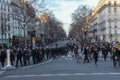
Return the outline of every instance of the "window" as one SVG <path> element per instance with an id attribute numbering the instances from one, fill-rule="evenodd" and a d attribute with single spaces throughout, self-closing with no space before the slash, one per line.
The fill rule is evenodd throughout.
<path id="1" fill-rule="evenodd" d="M 111 28 L 111 25 L 108 27 Z"/>
<path id="2" fill-rule="evenodd" d="M 109 28 L 111 28 L 111 23 L 109 21 Z"/>
<path id="3" fill-rule="evenodd" d="M 1 10 L 3 10 L 3 6 L 4 7 L 2 3 L 1 5 Z"/>
<path id="4" fill-rule="evenodd" d="M 115 29 L 114 34 L 117 34 L 117 30 L 116 31 Z"/>
<path id="5" fill-rule="evenodd" d="M 117 26 L 114 27 L 117 28 Z"/>
<path id="6" fill-rule="evenodd" d="M 6 11 L 6 5 L 4 5 L 4 11 Z"/>
<path id="7" fill-rule="evenodd" d="M 109 0 L 108 4 L 109 8 L 108 6 L 108 11 L 110 14 L 111 10 L 111 2 Z"/>
<path id="8" fill-rule="evenodd" d="M 117 12 L 117 6 L 116 8 L 117 5 L 115 0 L 114 3 L 114 7 L 115 5 L 114 12 Z"/>
<path id="9" fill-rule="evenodd" d="M 116 24 L 115 27 L 116 28 L 117 28 Z"/>
<path id="10" fill-rule="evenodd" d="M 111 6 L 111 2 L 109 0 L 108 5 Z"/>
<path id="11" fill-rule="evenodd" d="M 108 10 L 109 13 L 111 13 L 111 7 L 109 7 Z"/>
<path id="12" fill-rule="evenodd" d="M 5 40 L 6 38 L 6 32 L 5 34 Z"/>
<path id="13" fill-rule="evenodd" d="M 0 3 L 3 3 L 3 0 L 0 0 Z"/>
<path id="14" fill-rule="evenodd" d="M 115 7 L 114 10 L 114 12 L 117 12 L 117 7 Z"/>
<path id="15" fill-rule="evenodd" d="M 114 2 L 114 6 L 116 6 L 117 5 L 115 0 Z"/>
<path id="16" fill-rule="evenodd" d="M 5 3 L 8 3 L 8 0 L 4 0 Z"/>
<path id="17" fill-rule="evenodd" d="M 8 17 L 8 21 L 10 21 L 10 14 L 8 14 L 7 19 Z"/>
<path id="18" fill-rule="evenodd" d="M 10 6 L 8 4 L 7 9 L 7 11 L 10 12 L 10 8 L 9 10 Z"/>
<path id="19" fill-rule="evenodd" d="M 109 34 L 111 34 L 111 30 L 109 30 Z"/>
<path id="20" fill-rule="evenodd" d="M 8 26 L 8 30 L 10 31 L 10 23 Z"/>
<path id="21" fill-rule="evenodd" d="M 1 3 L 0 5 L 0 11 L 1 9 Z"/>
<path id="22" fill-rule="evenodd" d="M 1 13 L 1 20 L 5 19 L 3 17 L 3 13 Z"/>
<path id="23" fill-rule="evenodd" d="M 115 28 L 117 28 L 117 22 L 114 23 Z"/>

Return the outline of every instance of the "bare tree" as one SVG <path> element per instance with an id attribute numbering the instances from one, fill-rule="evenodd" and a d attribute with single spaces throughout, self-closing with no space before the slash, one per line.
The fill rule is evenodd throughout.
<path id="1" fill-rule="evenodd" d="M 89 14 L 91 10 L 89 6 L 85 5 L 80 5 L 75 11 L 72 15 L 72 20 L 73 22 L 71 24 L 71 29 L 69 35 L 69 36 L 75 38 L 79 40 L 82 38 L 82 29 L 85 25 L 86 16 Z"/>
<path id="2" fill-rule="evenodd" d="M 51 38 L 56 39 L 57 38 L 61 38 L 66 36 L 64 29 L 61 27 L 63 27 L 63 23 L 61 21 L 57 20 L 57 19 L 53 13 L 53 12 L 50 11 L 48 14 L 48 21 L 47 25 L 48 23 L 47 30 L 48 34 L 50 34 Z"/>
<path id="3" fill-rule="evenodd" d="M 47 8 L 46 7 L 45 2 L 44 1 L 46 0 L 29 0 L 29 4 L 30 2 L 34 7 L 36 11 L 36 15 L 37 13 L 40 14 L 45 15 L 45 23 L 46 21 L 45 26 L 45 35 L 47 35 L 49 37 L 53 38 L 53 39 L 60 36 L 65 36 L 65 32 L 62 27 L 63 25 L 63 23 L 57 20 L 57 19 L 53 13 L 53 11 L 52 11 Z"/>
<path id="4" fill-rule="evenodd" d="M 20 0 L 16 1 L 12 0 L 14 1 L 11 1 L 11 5 L 10 3 L 11 6 L 19 8 L 20 12 L 19 10 L 19 14 L 18 12 L 14 12 L 19 16 L 23 16 L 22 17 L 23 20 L 20 20 L 19 23 L 21 23 L 20 26 L 21 24 L 24 31 L 24 38 L 25 46 L 27 46 L 26 41 L 26 29 L 29 29 L 27 26 L 29 22 L 35 18 L 35 10 L 30 3 L 26 2 L 21 2 Z M 23 24 L 24 22 L 24 26 Z"/>

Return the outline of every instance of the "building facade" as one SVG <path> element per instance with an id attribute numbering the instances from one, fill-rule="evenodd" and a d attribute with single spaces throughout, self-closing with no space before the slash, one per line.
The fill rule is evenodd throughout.
<path id="1" fill-rule="evenodd" d="M 22 46 L 22 42 L 24 45 L 25 40 L 23 39 L 27 36 L 27 32 L 30 26 L 29 24 L 28 24 L 31 19 L 31 17 L 34 17 L 35 12 L 33 7 L 28 3 L 24 0 L 0 0 L 0 44 L 2 45 L 4 44 L 8 46 L 21 46 L 17 44 L 21 44 Z"/>
<path id="2" fill-rule="evenodd" d="M 89 37 L 91 40 L 91 42 L 96 42 L 94 41 L 101 42 L 107 42 L 120 41 L 120 0 L 100 0 L 98 3 L 98 4 L 93 10 L 87 17 L 87 24 Z"/>
<path id="3" fill-rule="evenodd" d="M 10 9 L 8 5 L 9 4 L 9 0 L 0 0 L 0 44 L 2 44 L 6 42 L 6 39 L 8 42 L 8 36 L 9 34 L 5 32 L 9 32 L 10 26 L 10 24 L 8 24 L 9 20 L 8 18 L 10 11 L 9 12 Z"/>
<path id="4" fill-rule="evenodd" d="M 0 44 L 5 44 L 10 46 L 12 44 L 12 40 L 13 36 L 15 36 L 22 35 L 22 31 L 20 34 L 21 28 L 20 29 L 21 25 L 20 27 L 21 22 L 20 22 L 22 19 L 21 15 L 20 17 L 19 14 L 20 10 L 15 7 L 14 8 L 11 4 L 11 0 L 0 0 L 0 33 L 1 31 L 0 36 Z"/>

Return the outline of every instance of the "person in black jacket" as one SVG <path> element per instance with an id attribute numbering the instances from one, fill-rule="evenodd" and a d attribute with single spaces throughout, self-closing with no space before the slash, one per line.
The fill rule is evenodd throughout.
<path id="1" fill-rule="evenodd" d="M 98 49 L 96 48 L 94 48 L 93 52 L 93 56 L 95 63 L 96 67 L 97 66 L 98 58 Z"/>
<path id="2" fill-rule="evenodd" d="M 85 48 L 84 49 L 84 56 L 85 54 L 84 63 L 87 62 L 85 61 L 89 62 L 88 56 L 89 52 L 89 48 L 87 47 Z"/>
<path id="3" fill-rule="evenodd" d="M 16 57 L 17 57 L 16 63 L 16 67 L 18 67 L 18 62 L 20 61 L 21 66 L 23 66 L 22 61 L 22 50 L 19 48 L 18 48 Z"/>
<path id="4" fill-rule="evenodd" d="M 104 61 L 106 61 L 108 52 L 107 53 L 107 48 L 104 46 L 103 45 L 102 52 L 104 59 Z"/>
<path id="5" fill-rule="evenodd" d="M 33 60 L 33 64 L 36 64 L 36 50 L 33 48 L 31 52 L 32 60 Z"/>
<path id="6" fill-rule="evenodd" d="M 28 63 L 30 66 L 30 53 L 28 49 L 29 48 L 25 48 L 23 52 L 23 57 L 24 65 L 26 66 Z"/>
<path id="7" fill-rule="evenodd" d="M 4 67 L 6 57 L 6 53 L 4 49 L 2 49 L 0 53 L 0 59 L 2 67 Z"/>
<path id="8" fill-rule="evenodd" d="M 74 52 L 76 58 L 78 55 L 78 46 L 76 45 L 74 45 Z"/>
<path id="9" fill-rule="evenodd" d="M 13 49 L 10 49 L 10 59 L 12 67 L 15 60 L 15 54 L 13 53 Z"/>

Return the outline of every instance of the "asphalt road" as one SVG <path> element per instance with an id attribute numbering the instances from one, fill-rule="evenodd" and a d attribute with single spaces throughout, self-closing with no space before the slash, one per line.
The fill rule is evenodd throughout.
<path id="1" fill-rule="evenodd" d="M 75 59 L 76 58 L 67 58 L 63 57 L 59 57 L 55 59 L 44 64 L 39 64 L 29 67 L 19 68 L 15 70 L 7 71 L 6 71 L 0 76 L 0 80 L 120 80 L 120 67 L 113 68 L 111 60 L 103 61 L 101 58 L 98 62 L 98 66 L 95 66 L 93 61 L 89 63 L 80 63 L 78 64 Z"/>

